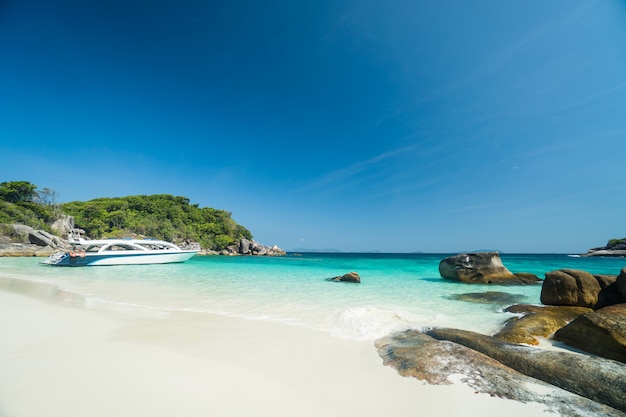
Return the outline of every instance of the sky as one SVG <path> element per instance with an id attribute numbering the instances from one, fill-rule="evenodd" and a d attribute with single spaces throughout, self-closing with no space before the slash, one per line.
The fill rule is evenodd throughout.
<path id="1" fill-rule="evenodd" d="M 625 0 L 528 0 L 523 2 L 446 0 L 372 1 L 367 0 L 171 1 L 149 0 L 0 0 L 0 181 L 25 181 L 56 191 L 58 202 L 133 195 L 168 194 L 188 197 L 193 204 L 230 211 L 234 220 L 248 228 L 259 242 L 288 250 L 331 249 L 349 252 L 460 252 L 491 248 L 506 253 L 579 253 L 626 235 L 626 6 Z"/>

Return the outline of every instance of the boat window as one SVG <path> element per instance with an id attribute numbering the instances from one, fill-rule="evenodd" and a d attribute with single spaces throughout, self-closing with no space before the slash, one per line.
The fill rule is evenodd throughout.
<path id="1" fill-rule="evenodd" d="M 121 244 L 114 244 L 116 245 L 111 245 L 108 250 L 117 251 L 135 250 L 136 249 L 132 247 L 127 245 Z"/>

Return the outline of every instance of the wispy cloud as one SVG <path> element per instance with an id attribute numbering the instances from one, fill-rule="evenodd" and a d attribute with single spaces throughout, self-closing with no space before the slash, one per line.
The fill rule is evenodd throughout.
<path id="1" fill-rule="evenodd" d="M 501 205 L 501 203 L 495 202 L 490 202 L 486 203 L 483 203 L 453 208 L 448 211 L 451 213 L 458 213 L 475 211 L 489 209 L 496 206 Z"/>
<path id="2" fill-rule="evenodd" d="M 360 200 L 361 202 L 386 198 L 398 195 L 409 195 L 419 190 L 431 187 L 437 184 L 440 184 L 453 177 L 453 175 L 446 175 L 437 177 L 429 178 L 419 181 L 411 182 L 408 184 L 401 185 L 390 188 L 382 192 L 374 194 L 369 194 Z"/>
<path id="3" fill-rule="evenodd" d="M 309 183 L 304 189 L 307 191 L 315 189 L 326 188 L 337 184 L 344 183 L 350 179 L 365 172 L 370 171 L 382 163 L 415 150 L 421 146 L 419 143 L 387 151 L 367 159 L 359 161 L 346 167 L 330 172 L 323 176 Z"/>
<path id="4" fill-rule="evenodd" d="M 563 15 L 560 20 L 551 20 L 541 25 L 535 27 L 511 44 L 506 48 L 501 50 L 498 54 L 493 56 L 473 73 L 469 78 L 481 78 L 492 74 L 500 70 L 512 60 L 529 49 L 540 43 L 565 26 L 574 24 L 598 4 L 598 0 L 581 3 L 577 8 L 573 8 L 569 13 Z"/>

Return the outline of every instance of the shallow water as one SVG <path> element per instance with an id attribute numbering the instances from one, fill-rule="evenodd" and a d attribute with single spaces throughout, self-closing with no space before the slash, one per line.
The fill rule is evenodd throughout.
<path id="1" fill-rule="evenodd" d="M 453 295 L 471 292 L 499 291 L 517 295 L 526 303 L 539 303 L 540 285 L 522 286 L 466 285 L 443 280 L 438 274 L 438 264 L 447 254 L 334 254 L 293 254 L 283 257 L 244 257 L 198 256 L 183 264 L 61 268 L 40 265 L 38 258 L 0 258 L 0 287 L 17 287 L 20 282 L 33 281 L 49 284 L 54 296 L 63 302 L 74 303 L 79 302 L 90 308 L 109 308 L 121 311 L 129 310 L 159 315 L 174 311 L 205 312 L 257 320 L 269 320 L 326 331 L 338 337 L 362 340 L 372 340 L 396 330 L 429 326 L 446 326 L 493 334 L 510 315 L 502 312 L 503 305 L 474 303 L 454 300 Z M 598 274 L 617 274 L 626 264 L 624 258 L 576 258 L 565 255 L 501 255 L 504 265 L 513 272 L 531 272 L 542 278 L 550 270 L 566 268 L 581 269 Z M 334 283 L 325 280 L 352 271 L 359 272 L 362 284 Z"/>

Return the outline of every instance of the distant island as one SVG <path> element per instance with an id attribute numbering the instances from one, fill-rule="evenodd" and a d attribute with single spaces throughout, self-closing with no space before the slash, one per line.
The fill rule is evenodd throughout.
<path id="1" fill-rule="evenodd" d="M 589 249 L 587 253 L 580 255 L 586 257 L 596 256 L 619 257 L 626 257 L 626 238 L 622 238 L 620 239 L 613 239 L 609 240 L 606 246 L 598 247 Z"/>
<path id="2" fill-rule="evenodd" d="M 236 223 L 228 211 L 199 206 L 190 202 L 186 197 L 163 194 L 157 195 L 142 195 L 108 198 L 99 198 L 83 202 L 79 201 L 60 203 L 56 203 L 56 192 L 48 188 L 41 189 L 27 181 L 0 182 L 0 224 L 8 225 L 19 224 L 48 232 L 65 239 L 70 230 L 75 228 L 90 239 L 141 237 L 147 237 L 169 241 L 182 245 L 197 243 L 206 251 L 228 254 L 240 254 L 243 247 L 251 248 L 250 242 L 254 242 L 252 233 L 245 227 Z"/>

